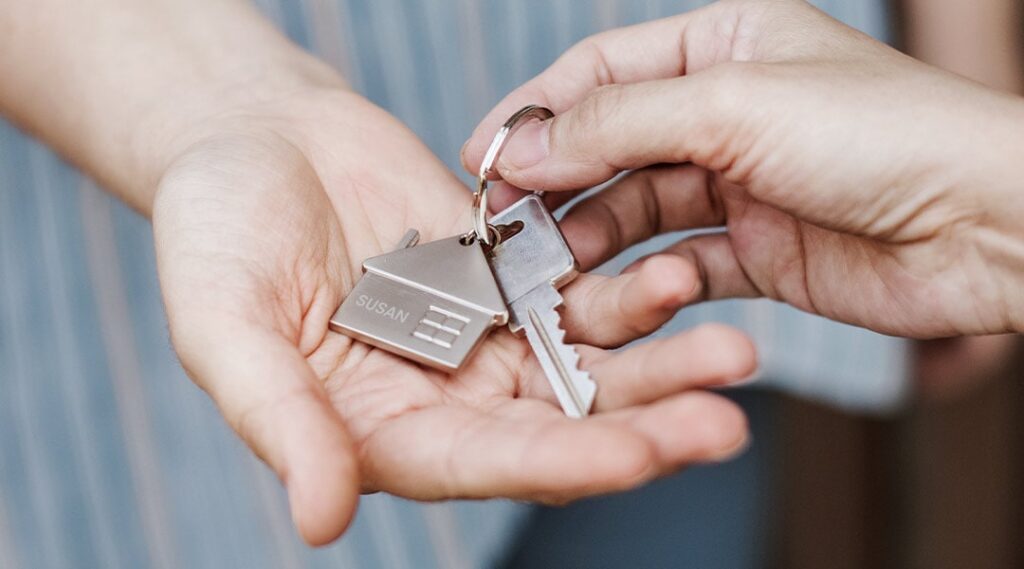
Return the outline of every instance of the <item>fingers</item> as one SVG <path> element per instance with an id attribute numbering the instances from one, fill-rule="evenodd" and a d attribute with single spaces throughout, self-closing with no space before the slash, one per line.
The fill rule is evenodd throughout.
<path id="1" fill-rule="evenodd" d="M 560 224 L 582 269 L 589 270 L 630 246 L 662 232 L 724 224 L 723 209 L 719 201 L 712 176 L 705 170 L 691 165 L 645 169 L 632 173 L 605 190 L 575 205 Z M 651 333 L 673 316 L 680 308 L 702 297 L 701 257 L 680 250 L 669 256 L 652 256 L 637 264 L 627 273 L 612 279 L 600 276 L 584 274 L 561 292 L 566 299 L 563 324 L 567 332 L 567 341 L 603 347 L 615 347 Z M 730 259 L 731 248 L 720 252 L 712 251 L 713 257 L 707 261 L 714 270 L 722 266 L 721 258 Z M 519 191 L 504 184 L 506 191 Z"/>
<path id="2" fill-rule="evenodd" d="M 590 373 L 598 388 L 593 412 L 606 412 L 649 403 L 663 398 L 694 389 L 705 389 L 733 384 L 750 378 L 757 368 L 756 351 L 750 339 L 743 333 L 727 326 L 715 324 L 707 324 L 669 337 L 651 340 L 618 352 L 607 351 L 590 345 L 576 344 L 576 349 L 580 356 L 579 366 Z M 540 366 L 531 357 L 521 375 L 520 396 L 547 401 L 557 409 L 557 400 Z"/>
<path id="3" fill-rule="evenodd" d="M 533 192 L 515 187 L 502 180 L 497 180 L 492 183 L 488 192 L 488 208 L 491 213 L 497 213 L 510 206 L 520 199 Z M 550 193 L 542 197 L 546 206 L 552 211 L 557 209 L 584 191 L 573 191 Z"/>
<path id="4" fill-rule="evenodd" d="M 609 31 L 587 38 L 571 48 L 545 71 L 507 96 L 483 119 L 463 148 L 462 159 L 468 171 L 476 173 L 492 137 L 506 119 L 519 109 L 529 104 L 537 104 L 551 108 L 557 115 L 574 106 L 592 90 L 602 85 L 630 83 L 680 76 L 685 72 L 688 59 L 684 43 L 688 24 L 704 10 Z M 725 41 L 724 37 L 713 44 L 706 42 L 696 45 L 711 47 Z"/>
<path id="5" fill-rule="evenodd" d="M 646 437 L 651 443 L 655 453 L 660 475 L 669 474 L 688 464 L 725 461 L 741 453 L 749 445 L 748 423 L 741 409 L 732 402 L 720 396 L 705 392 L 694 392 L 671 396 L 645 407 L 624 409 L 594 417 L 598 420 L 622 425 Z"/>
<path id="6" fill-rule="evenodd" d="M 581 275 L 571 284 L 561 291 L 566 300 L 563 315 L 563 326 L 567 333 L 566 341 L 604 347 L 616 347 L 651 333 L 671 318 L 682 307 L 696 300 L 700 294 L 700 281 L 695 267 L 683 259 L 673 256 L 655 256 L 647 259 L 638 266 L 638 270 L 614 278 L 585 274 Z"/>
<path id="7" fill-rule="evenodd" d="M 609 167 L 632 168 L 626 164 L 653 164 L 652 147 L 664 146 L 667 141 L 709 148 L 709 141 L 699 137 L 736 124 L 724 111 L 723 100 L 745 109 L 748 120 L 763 110 L 750 99 L 757 96 L 756 75 L 745 75 L 738 81 L 708 83 L 706 79 L 723 75 L 706 73 L 729 61 L 794 61 L 821 57 L 842 58 L 877 50 L 864 47 L 874 43 L 804 2 L 719 2 L 691 12 L 593 36 L 572 47 L 540 75 L 509 94 L 481 122 L 463 148 L 463 163 L 471 173 L 477 170 L 489 142 L 504 121 L 525 104 L 543 104 L 560 116 L 545 126 L 526 125 L 511 139 L 498 172 L 517 185 L 534 189 L 582 188 L 608 178 Z M 570 158 L 580 160 L 585 151 L 607 151 L 610 146 L 620 153 L 613 162 L 607 153 L 582 166 L 599 167 L 588 176 L 583 171 L 550 169 L 550 162 Z M 663 147 L 656 155 L 687 156 L 686 148 L 680 146 L 675 153 Z M 646 143 L 636 132 L 647 132 L 653 138 Z M 604 138 L 608 132 L 624 135 L 618 140 Z M 719 88 L 712 90 L 697 86 L 717 83 Z M 678 81 L 682 77 L 702 79 L 698 81 Z M 639 144 L 631 153 L 629 146 Z"/>
<path id="8" fill-rule="evenodd" d="M 724 209 L 716 187 L 716 177 L 704 169 L 691 165 L 644 168 L 631 173 L 602 191 L 575 204 L 566 214 L 559 224 L 583 270 L 588 270 L 603 263 L 629 247 L 662 233 L 681 230 L 721 226 L 725 223 Z"/>
<path id="9" fill-rule="evenodd" d="M 645 168 L 631 173 L 608 188 L 574 205 L 559 223 L 582 268 L 586 270 L 603 263 L 629 247 L 661 233 L 720 226 L 726 223 L 722 192 L 737 190 L 706 170 L 690 165 Z M 661 252 L 676 257 L 683 262 L 674 264 L 673 275 L 664 274 L 664 286 L 676 286 L 679 293 L 686 288 L 685 305 L 696 301 L 741 297 L 748 298 L 762 296 L 762 292 L 754 283 L 740 262 L 727 232 L 689 237 Z M 642 259 L 626 270 L 623 276 L 642 270 L 646 263 L 665 256 L 661 254 Z M 647 296 L 652 302 L 660 297 Z M 611 345 L 605 342 L 594 342 L 598 345 Z M 598 304 L 592 301 L 584 306 Z"/>
<path id="10" fill-rule="evenodd" d="M 501 180 L 498 180 L 492 183 L 488 191 L 488 208 L 492 214 L 498 213 L 510 206 L 530 193 L 530 191 L 521 189 L 513 186 Z"/>
<path id="11" fill-rule="evenodd" d="M 732 164 L 738 153 L 754 146 L 762 129 L 759 124 L 763 111 L 758 102 L 767 95 L 770 76 L 763 64 L 731 64 L 690 76 L 628 84 L 608 85 L 593 91 L 573 106 L 550 120 L 525 124 L 509 142 L 496 167 L 501 177 L 516 186 L 538 190 L 559 191 L 587 188 L 606 181 L 622 171 L 656 164 L 693 162 L 713 170 L 739 169 L 743 164 Z"/>
<path id="12" fill-rule="evenodd" d="M 602 352 L 592 348 L 582 347 L 584 364 L 599 385 L 594 411 L 599 412 L 624 408 L 656 401 L 662 398 L 692 389 L 716 387 L 731 384 L 749 377 L 756 369 L 756 355 L 752 342 L 741 332 L 723 325 L 707 324 L 671 337 L 648 341 L 619 353 Z"/>
<path id="13" fill-rule="evenodd" d="M 706 301 L 733 298 L 757 298 L 765 295 L 750 277 L 739 261 L 728 234 L 719 233 L 689 237 L 663 250 L 661 254 L 675 255 L 685 261 L 696 269 L 700 283 L 701 300 Z M 625 272 L 629 272 L 632 268 L 628 267 Z M 637 262 L 644 263 L 643 258 Z"/>
<path id="14" fill-rule="evenodd" d="M 712 460 L 735 451 L 745 436 L 745 422 L 735 407 L 716 398 L 687 395 L 661 404 L 612 417 L 572 420 L 546 403 L 522 398 L 509 401 L 486 413 L 462 407 L 434 407 L 399 417 L 380 427 L 364 444 L 365 465 L 383 490 L 417 499 L 480 498 L 497 496 L 549 502 L 562 502 L 581 497 L 633 488 L 668 470 L 691 460 Z"/>
<path id="15" fill-rule="evenodd" d="M 287 488 L 294 521 L 301 536 L 312 545 L 327 544 L 342 534 L 354 515 L 359 489 L 358 472 L 352 443 L 340 419 L 329 403 L 317 378 L 297 349 L 276 333 L 250 329 L 251 324 L 240 322 L 234 325 L 207 321 L 195 328 L 201 334 L 179 333 L 175 339 L 183 363 L 190 374 L 213 398 L 227 421 L 261 459 L 273 469 Z"/>
<path id="16" fill-rule="evenodd" d="M 470 408 L 446 406 L 430 408 L 400 417 L 381 426 L 364 444 L 364 467 L 380 489 L 416 499 L 481 498 L 498 496 L 534 500 L 556 494 L 569 493 L 576 495 L 609 492 L 635 486 L 649 479 L 657 470 L 649 443 L 642 437 L 624 429 L 589 421 L 572 421 L 545 402 L 517 398 L 485 413 Z"/>

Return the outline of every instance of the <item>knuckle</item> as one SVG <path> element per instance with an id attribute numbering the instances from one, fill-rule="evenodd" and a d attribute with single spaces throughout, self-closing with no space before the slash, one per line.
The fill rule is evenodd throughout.
<path id="1" fill-rule="evenodd" d="M 623 101 L 625 90 L 624 86 L 617 84 L 606 84 L 595 88 L 590 98 L 591 111 L 595 114 L 593 118 L 600 120 L 611 116 L 621 105 Z"/>
<path id="2" fill-rule="evenodd" d="M 577 123 L 586 126 L 596 126 L 602 124 L 614 111 L 621 104 L 622 87 L 617 85 L 604 85 L 594 89 L 577 107 Z"/>
<path id="3" fill-rule="evenodd" d="M 609 123 L 614 119 L 617 109 L 621 108 L 623 95 L 623 88 L 618 85 L 605 85 L 595 89 L 570 112 L 569 120 L 563 122 L 563 128 L 561 132 L 556 131 L 556 138 L 552 141 L 553 145 L 562 142 L 566 143 L 570 152 L 579 150 L 581 146 L 601 148 L 605 147 L 604 140 L 608 133 L 614 130 Z"/>
<path id="4" fill-rule="evenodd" d="M 764 115 L 762 108 L 776 106 L 770 100 L 775 72 L 769 64 L 746 62 L 731 62 L 715 66 L 694 76 L 695 81 L 691 84 L 695 100 L 701 101 L 702 111 L 715 120 L 700 121 L 694 135 L 708 143 L 703 146 L 707 154 L 694 156 L 703 165 L 714 170 L 729 170 L 737 144 L 760 132 L 760 123 Z"/>

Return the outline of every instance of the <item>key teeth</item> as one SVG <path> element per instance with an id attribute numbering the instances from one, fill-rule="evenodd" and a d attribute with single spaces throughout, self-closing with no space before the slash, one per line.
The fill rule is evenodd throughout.
<path id="1" fill-rule="evenodd" d="M 555 313 L 554 323 L 555 335 L 552 339 L 560 349 L 566 350 L 571 354 L 571 358 L 567 363 L 572 363 L 572 369 L 580 373 L 588 380 L 590 380 L 590 373 L 580 368 L 580 362 L 581 356 L 574 346 L 565 342 L 566 331 L 562 326 L 562 316 L 558 308 L 564 305 L 562 301 L 555 306 L 554 315 Z"/>
<path id="2" fill-rule="evenodd" d="M 551 286 L 543 289 L 535 289 L 510 306 L 516 324 L 525 329 L 532 347 L 542 361 L 542 366 L 566 414 L 572 417 L 582 417 L 588 415 L 596 396 L 597 386 L 588 372 L 580 368 L 581 357 L 575 346 L 565 343 L 566 330 L 562 327 L 562 313 L 556 308 L 562 305 L 563 298 Z M 561 387 L 556 386 L 556 381 Z"/>
<path id="3" fill-rule="evenodd" d="M 580 418 L 588 416 L 596 397 L 596 385 L 589 372 L 580 367 L 581 356 L 575 346 L 565 342 L 566 331 L 562 325 L 561 311 L 554 310 L 555 316 L 552 323 L 554 328 L 551 340 L 555 343 L 557 351 L 562 352 L 563 360 L 569 368 L 568 372 L 572 375 L 573 387 L 579 397 L 583 399 L 584 407 Z M 578 385 L 583 381 L 585 385 Z"/>

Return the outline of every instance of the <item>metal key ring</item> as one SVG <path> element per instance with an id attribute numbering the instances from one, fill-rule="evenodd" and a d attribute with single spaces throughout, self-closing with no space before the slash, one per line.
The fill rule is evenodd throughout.
<path id="1" fill-rule="evenodd" d="M 476 190 L 472 207 L 473 231 L 477 239 L 487 246 L 493 245 L 493 236 L 486 221 L 487 205 L 488 176 L 494 172 L 494 168 L 501 153 L 512 134 L 529 119 L 547 120 L 555 116 L 550 109 L 536 105 L 529 105 L 519 110 L 506 121 L 496 134 L 486 152 L 479 171 Z"/>

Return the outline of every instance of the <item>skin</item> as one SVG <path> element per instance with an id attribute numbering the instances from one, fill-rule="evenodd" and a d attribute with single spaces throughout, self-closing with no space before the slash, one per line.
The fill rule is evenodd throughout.
<path id="1" fill-rule="evenodd" d="M 507 112 L 528 101 L 548 105 L 558 114 L 553 120 L 523 128 L 510 143 L 497 170 L 513 186 L 563 192 L 560 199 L 631 169 L 608 189 L 579 204 L 565 219 L 565 231 L 587 247 L 580 255 L 594 263 L 625 246 L 665 231 L 724 226 L 725 232 L 689 238 L 667 249 L 700 273 L 702 299 L 767 296 L 816 314 L 891 334 L 920 338 L 1020 331 L 1024 323 L 1024 231 L 1019 223 L 1024 207 L 1019 188 L 1024 108 L 1018 98 L 923 64 L 841 24 L 802 1 L 724 1 L 691 13 L 601 34 L 583 41 L 534 79 L 512 93 L 487 116 L 464 148 L 464 163 L 472 171 L 486 147 L 485 136 Z"/>
<path id="2" fill-rule="evenodd" d="M 352 520 L 360 492 L 384 491 L 420 500 L 503 497 L 554 502 L 633 487 L 693 462 L 723 460 L 746 444 L 746 419 L 733 403 L 698 388 L 724 385 L 750 375 L 757 363 L 747 338 L 722 326 L 709 326 L 621 351 L 609 351 L 653 330 L 699 294 L 698 273 L 674 254 L 649 259 L 637 270 L 614 279 L 584 275 L 565 289 L 564 326 L 600 387 L 593 417 L 578 422 L 563 416 L 525 341 L 498 330 L 459 374 L 443 375 L 327 330 L 329 317 L 360 276 L 362 259 L 390 249 L 409 226 L 419 229 L 425 241 L 464 233 L 469 227 L 470 192 L 402 124 L 352 91 L 333 70 L 293 46 L 246 4 L 233 0 L 47 0 L 11 1 L 0 12 L 0 107 L 6 117 L 50 145 L 153 221 L 159 273 L 173 344 L 189 376 L 214 399 L 229 424 L 279 476 L 287 488 L 297 529 L 310 544 L 325 544 L 340 535 Z"/>
<path id="3" fill-rule="evenodd" d="M 1022 58 L 1019 5 L 1015 0 L 947 0 L 939 3 L 926 0 L 904 0 L 903 7 L 907 14 L 905 32 L 907 51 L 921 60 L 999 89 L 1020 94 L 1024 85 L 1024 62 Z M 925 398 L 941 400 L 955 398 L 990 380 L 1004 376 L 1021 344 L 1018 335 L 992 335 L 988 336 L 969 336 L 917 342 L 914 347 L 915 379 L 919 394 Z"/>

